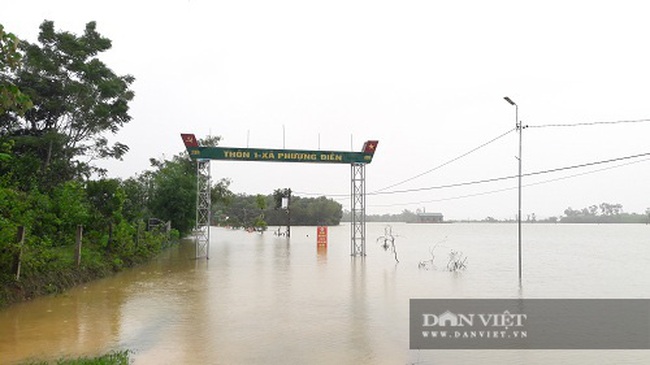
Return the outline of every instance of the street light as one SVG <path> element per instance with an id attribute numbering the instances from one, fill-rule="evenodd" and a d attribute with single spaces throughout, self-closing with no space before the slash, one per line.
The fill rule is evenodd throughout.
<path id="1" fill-rule="evenodd" d="M 523 128 L 519 120 L 518 115 L 518 106 L 513 100 L 506 96 L 504 98 L 507 102 L 515 107 L 515 114 L 516 128 L 519 133 L 519 145 L 518 168 L 518 274 L 520 285 L 522 278 L 522 256 L 521 239 L 522 233 L 521 224 L 522 208 L 521 210 L 522 194 L 521 188 L 522 170 L 522 161 L 521 157 L 522 153 L 522 134 Z"/>

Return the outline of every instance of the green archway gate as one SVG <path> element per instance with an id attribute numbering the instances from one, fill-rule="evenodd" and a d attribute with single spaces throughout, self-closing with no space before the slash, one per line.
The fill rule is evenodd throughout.
<path id="1" fill-rule="evenodd" d="M 219 160 L 286 162 L 319 163 L 351 164 L 351 256 L 365 256 L 366 221 L 365 212 L 366 200 L 365 177 L 365 166 L 371 162 L 379 142 L 375 140 L 365 141 L 361 152 L 337 151 L 326 151 L 275 149 L 262 149 L 227 147 L 208 147 L 200 146 L 194 134 L 180 134 L 191 158 L 195 160 L 197 165 L 197 205 L 196 212 L 196 258 L 209 257 L 211 201 L 210 192 L 211 183 L 210 176 L 210 160 Z"/>

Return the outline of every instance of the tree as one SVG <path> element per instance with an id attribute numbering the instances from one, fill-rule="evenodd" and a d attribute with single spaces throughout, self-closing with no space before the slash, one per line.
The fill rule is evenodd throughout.
<path id="1" fill-rule="evenodd" d="M 121 182 L 116 179 L 99 179 L 101 180 L 90 181 L 87 183 L 86 192 L 90 203 L 94 210 L 94 215 L 93 220 L 101 226 L 106 225 L 106 226 L 117 223 L 123 220 L 123 208 L 126 196 L 121 187 Z"/>
<path id="2" fill-rule="evenodd" d="M 124 218 L 128 221 L 134 223 L 144 221 L 151 216 L 148 206 L 150 191 L 150 183 L 152 176 L 152 172 L 146 172 L 136 177 L 129 178 L 121 182 L 121 186 L 125 196 L 123 207 Z"/>
<path id="3" fill-rule="evenodd" d="M 587 209 L 589 209 L 589 213 L 591 216 L 595 216 L 598 215 L 598 211 L 599 207 L 596 205 L 592 205 Z M 602 203 L 601 206 L 602 208 Z"/>
<path id="4" fill-rule="evenodd" d="M 276 209 L 281 209 L 282 207 L 284 197 L 285 198 L 290 199 L 291 195 L 291 189 L 289 188 L 286 188 L 282 189 L 275 189 L 272 195 L 273 195 L 274 207 Z"/>
<path id="5" fill-rule="evenodd" d="M 86 192 L 83 187 L 79 182 L 71 180 L 57 186 L 50 195 L 51 218 L 48 222 L 54 225 L 52 235 L 54 239 L 53 245 L 60 246 L 71 244 L 74 242 L 74 236 L 77 225 L 86 225 L 90 219 L 90 214 Z M 47 212 L 42 212 L 39 218 L 43 223 L 48 223 L 44 218 L 48 216 Z M 45 199 L 44 195 L 41 199 Z"/>
<path id="6" fill-rule="evenodd" d="M 21 92 L 19 88 L 11 81 L 10 74 L 19 68 L 22 56 L 18 51 L 19 40 L 15 35 L 4 31 L 4 27 L 0 23 L 0 126 L 5 117 L 6 112 L 12 112 L 22 116 L 25 111 L 32 107 L 32 103 L 28 96 Z M 13 147 L 13 140 L 4 141 L 0 140 L 0 163 L 11 160 L 11 151 Z M 2 127 L 0 127 L 0 134 L 2 131 Z"/>
<path id="7" fill-rule="evenodd" d="M 166 221 L 171 221 L 173 226 L 182 234 L 188 234 L 195 224 L 196 214 L 196 169 L 192 161 L 185 155 L 178 155 L 169 160 L 157 160 L 151 159 L 151 163 L 156 169 L 152 173 L 148 208 L 156 217 Z"/>
<path id="8" fill-rule="evenodd" d="M 266 230 L 268 225 L 264 218 L 264 211 L 267 207 L 266 197 L 260 194 L 255 197 L 256 207 L 260 210 L 260 214 L 256 218 L 254 224 L 255 229 L 262 232 Z"/>
<path id="9" fill-rule="evenodd" d="M 114 133 L 131 120 L 128 104 L 135 95 L 129 88 L 134 79 L 131 75 L 118 76 L 98 58 L 99 54 L 111 48 L 111 41 L 97 33 L 95 22 L 88 22 L 82 36 L 55 30 L 53 21 L 44 21 L 41 25 L 37 45 L 23 41 L 19 45 L 24 55 L 21 68 L 15 71 L 11 81 L 32 100 L 34 106 L 23 115 L 10 111 L 2 115 L 4 127 L 0 131 L 0 138 L 15 140 L 14 154 L 24 157 L 21 176 L 37 174 L 40 187 L 50 188 L 61 182 L 80 177 L 88 177 L 93 171 L 104 172 L 91 165 L 92 160 L 99 158 L 120 158 L 129 148 L 121 143 L 109 144 L 106 133 Z M 78 160 L 84 155 L 85 161 Z"/>
<path id="10" fill-rule="evenodd" d="M 149 159 L 154 170 L 141 175 L 136 180 L 142 184 L 139 190 L 145 192 L 146 198 L 147 213 L 142 215 L 153 214 L 157 218 L 167 221 L 171 221 L 173 227 L 183 234 L 187 234 L 194 227 L 196 220 L 196 200 L 197 196 L 196 161 L 190 158 L 187 152 L 183 152 L 177 155 L 173 156 L 171 160 L 159 159 Z M 210 187 L 212 203 L 228 204 L 232 199 L 233 195 L 228 188 L 230 183 L 229 179 L 221 179 L 217 184 Z M 198 141 L 201 146 L 216 146 L 222 138 L 217 136 L 209 136 Z M 136 212 L 129 205 L 129 216 L 136 216 Z M 138 192 L 135 186 L 131 186 L 129 191 Z M 137 197 L 133 196 L 133 201 L 138 201 Z M 129 184 L 135 184 L 136 181 L 130 181 Z"/>
<path id="11" fill-rule="evenodd" d="M 575 210 L 569 207 L 564 212 L 565 216 L 560 218 L 560 223 L 642 223 L 647 221 L 647 219 L 644 215 L 635 213 L 623 213 L 623 207 L 620 203 L 612 204 L 604 202 L 598 205 L 592 205 L 588 208 L 584 208 L 581 210 Z M 646 210 L 646 214 L 648 214 L 648 210 Z"/>
<path id="12" fill-rule="evenodd" d="M 291 199 L 291 225 L 339 225 L 342 215 L 342 206 L 338 203 L 325 197 L 313 198 L 305 198 L 294 196 Z M 271 225 L 285 225 L 287 221 L 286 210 L 276 209 L 272 206 L 278 203 L 278 189 L 272 195 L 267 198 L 271 203 L 272 208 L 266 210 L 266 220 Z"/>
<path id="13" fill-rule="evenodd" d="M 19 40 L 14 34 L 5 32 L 4 27 L 0 23 L 0 116 L 6 113 L 4 112 L 10 111 L 21 115 L 32 106 L 32 102 L 28 96 L 21 92 L 19 88 L 11 81 L 9 75 L 20 67 L 22 55 L 18 50 Z"/>
<path id="14" fill-rule="evenodd" d="M 566 217 L 573 218 L 578 216 L 580 212 L 576 210 L 574 210 L 570 207 L 569 207 L 563 211 Z"/>
<path id="15" fill-rule="evenodd" d="M 599 206 L 602 213 L 602 214 L 607 216 L 616 215 L 620 214 L 622 210 L 622 205 L 620 204 L 611 204 L 603 202 Z"/>

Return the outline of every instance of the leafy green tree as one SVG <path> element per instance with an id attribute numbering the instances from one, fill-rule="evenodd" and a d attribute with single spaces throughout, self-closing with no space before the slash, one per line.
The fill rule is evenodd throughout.
<path id="1" fill-rule="evenodd" d="M 13 253 L 16 251 L 12 244 L 15 242 L 18 226 L 32 226 L 34 219 L 34 214 L 28 194 L 23 192 L 0 185 L 0 274 L 9 274 L 13 263 Z"/>
<path id="2" fill-rule="evenodd" d="M 101 180 L 88 181 L 86 189 L 88 196 L 88 200 L 98 215 L 99 216 L 93 217 L 100 220 L 117 222 L 122 220 L 122 211 L 125 198 L 125 195 L 121 187 L 121 182 L 117 179 L 99 179 Z"/>
<path id="3" fill-rule="evenodd" d="M 157 169 L 153 171 L 151 182 L 151 194 L 149 200 L 149 210 L 158 218 L 167 221 L 171 221 L 173 226 L 183 234 L 189 233 L 195 223 L 196 217 L 196 174 L 195 167 L 191 160 L 185 156 L 175 156 L 170 160 L 151 160 L 152 165 Z"/>
<path id="4" fill-rule="evenodd" d="M 56 31 L 52 21 L 44 21 L 41 25 L 37 45 L 22 41 L 20 48 L 24 54 L 21 68 L 15 71 L 11 81 L 31 99 L 34 106 L 23 115 L 9 111 L 1 115 L 3 127 L 0 131 L 0 138 L 16 140 L 14 153 L 24 159 L 20 173 L 14 175 L 23 177 L 37 174 L 39 186 L 48 189 L 72 178 L 87 177 L 94 171 L 102 172 L 87 161 L 99 158 L 121 158 L 128 150 L 127 146 L 118 142 L 112 145 L 108 144 L 107 133 L 116 133 L 123 125 L 131 120 L 128 104 L 135 95 L 129 88 L 134 79 L 131 75 L 119 76 L 98 59 L 98 55 L 111 48 L 111 41 L 96 32 L 96 22 L 90 22 L 86 25 L 84 34 L 80 36 L 64 31 Z M 80 160 L 81 155 L 85 161 Z"/>
<path id="5" fill-rule="evenodd" d="M 140 189 L 146 192 L 146 202 L 148 211 L 157 218 L 167 221 L 171 221 L 173 227 L 183 234 L 189 233 L 196 223 L 196 198 L 197 194 L 196 177 L 196 162 L 190 158 L 188 153 L 184 152 L 168 160 L 149 159 L 154 170 L 140 176 L 141 183 L 145 185 Z M 222 179 L 211 187 L 211 198 L 213 204 L 227 205 L 233 195 L 229 188 L 230 180 Z M 200 146 L 216 146 L 221 138 L 217 136 L 210 136 L 199 140 Z"/>
<path id="6" fill-rule="evenodd" d="M 234 196 L 231 204 L 227 207 L 226 214 L 229 218 L 227 224 L 235 227 L 254 228 L 262 212 L 258 205 L 259 201 L 257 196 L 252 196 L 243 194 L 239 194 Z"/>
<path id="7" fill-rule="evenodd" d="M 251 228 L 256 226 L 256 223 L 262 220 L 269 225 L 276 225 L 278 226 L 287 224 L 287 214 L 285 210 L 275 208 L 278 201 L 277 198 L 278 189 L 272 194 L 263 198 L 261 195 L 253 196 L 242 194 L 234 196 L 231 204 L 225 208 L 225 213 L 229 218 L 227 224 L 237 227 Z M 324 197 L 314 198 L 304 198 L 293 196 L 291 203 L 291 215 L 292 225 L 339 225 L 342 215 L 342 208 L 340 204 L 330 199 Z"/>
<path id="8" fill-rule="evenodd" d="M 32 103 L 28 96 L 21 92 L 19 88 L 11 81 L 11 74 L 19 68 L 22 56 L 18 50 L 19 41 L 17 37 L 11 33 L 5 32 L 4 27 L 0 23 L 0 126 L 6 113 L 12 112 L 22 116 L 26 110 L 32 107 Z M 0 139 L 0 168 L 2 168 L 1 164 L 11 160 L 11 151 L 14 143 L 13 140 L 4 141 Z M 0 134 L 3 128 L 0 127 Z"/>
<path id="9" fill-rule="evenodd" d="M 136 177 L 129 178 L 121 182 L 122 191 L 123 189 L 125 196 L 123 210 L 124 218 L 128 221 L 134 223 L 144 221 L 151 217 L 151 214 L 148 207 L 149 206 L 150 186 L 151 186 L 152 172 L 148 171 Z"/>
<path id="10" fill-rule="evenodd" d="M 5 164 L 9 163 L 9 160 L 10 162 L 12 158 L 11 155 L 11 151 L 14 143 L 13 139 L 8 141 L 0 141 L 0 168 L 3 168 Z M 6 185 L 7 181 L 0 181 L 0 183 L 5 183 Z M 5 177 L 6 179 L 6 176 L 2 176 Z"/>
<path id="11" fill-rule="evenodd" d="M 265 196 L 258 194 L 255 198 L 257 208 L 260 210 L 260 213 L 255 220 L 254 227 L 258 230 L 262 232 L 266 230 L 268 225 L 264 218 L 264 211 L 267 207 L 267 199 Z"/>
<path id="12" fill-rule="evenodd" d="M 0 24 L 0 116 L 9 111 L 22 115 L 27 110 L 32 107 L 32 103 L 29 97 L 23 93 L 11 80 L 9 75 L 20 67 L 21 63 L 22 55 L 19 51 L 19 40 L 14 34 L 6 32 L 2 24 Z"/>
<path id="13" fill-rule="evenodd" d="M 279 209 L 282 208 L 282 202 L 284 198 L 289 198 L 289 200 L 291 196 L 291 192 L 292 192 L 290 188 L 287 188 L 283 189 L 275 189 L 272 195 L 273 196 L 274 206 L 275 209 Z"/>
<path id="14" fill-rule="evenodd" d="M 211 188 L 212 212 L 213 221 L 217 224 L 225 221 L 227 217 L 225 213 L 226 208 L 231 205 L 234 198 L 234 194 L 230 191 L 229 187 L 231 182 L 229 179 L 221 179 Z"/>
<path id="15" fill-rule="evenodd" d="M 123 220 L 123 216 L 122 212 L 125 199 L 125 194 L 121 187 L 120 181 L 116 179 L 99 179 L 101 180 L 88 181 L 86 188 L 88 200 L 93 209 L 93 221 L 98 223 L 101 226 L 107 226 L 111 224 L 118 223 Z"/>
<path id="16" fill-rule="evenodd" d="M 222 138 L 221 136 L 211 136 L 211 135 L 204 138 L 199 139 L 198 142 L 200 146 L 205 147 L 217 147 Z"/>
<path id="17" fill-rule="evenodd" d="M 82 185 L 78 181 L 70 180 L 56 187 L 52 193 L 52 212 L 56 218 L 56 238 L 54 242 L 57 245 L 73 244 L 77 225 L 85 225 L 89 222 L 90 216 L 90 209 L 86 193 Z"/>
<path id="18" fill-rule="evenodd" d="M 342 216 L 342 208 L 340 204 L 325 197 L 313 198 L 292 197 L 291 209 L 292 215 L 292 224 L 299 225 L 338 225 Z"/>

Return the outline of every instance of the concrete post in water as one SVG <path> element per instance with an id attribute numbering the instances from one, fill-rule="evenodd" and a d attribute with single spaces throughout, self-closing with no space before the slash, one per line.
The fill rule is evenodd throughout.
<path id="1" fill-rule="evenodd" d="M 16 275 L 16 281 L 20 280 L 21 266 L 21 261 L 24 242 L 25 234 L 25 226 L 19 226 L 17 232 L 17 239 L 16 241 L 18 245 L 18 251 L 14 258 L 14 266 L 13 268 Z"/>
<path id="2" fill-rule="evenodd" d="M 79 225 L 77 226 L 76 235 L 76 239 L 75 258 L 76 266 L 78 267 L 80 266 L 81 258 L 82 239 L 83 237 L 83 225 Z"/>

